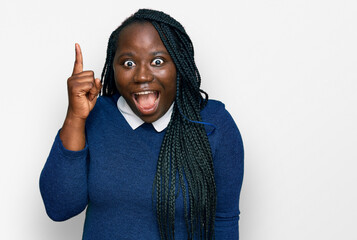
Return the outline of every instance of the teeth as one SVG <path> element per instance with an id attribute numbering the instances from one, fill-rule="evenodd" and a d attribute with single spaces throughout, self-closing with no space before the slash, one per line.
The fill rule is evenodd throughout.
<path id="1" fill-rule="evenodd" d="M 154 93 L 154 91 L 145 91 L 141 92 L 135 93 L 135 95 L 142 95 Z"/>

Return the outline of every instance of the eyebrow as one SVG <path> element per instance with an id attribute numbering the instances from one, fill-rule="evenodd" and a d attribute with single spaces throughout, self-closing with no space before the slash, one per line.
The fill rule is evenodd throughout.
<path id="1" fill-rule="evenodd" d="M 150 54 L 154 56 L 161 55 L 168 55 L 170 54 L 166 51 L 157 51 L 150 53 Z M 132 57 L 135 55 L 131 52 L 125 52 L 121 53 L 118 57 L 119 58 L 126 56 L 128 57 Z"/>
<path id="2" fill-rule="evenodd" d="M 170 54 L 166 51 L 157 51 L 150 53 L 155 56 L 162 54 L 164 55 L 168 55 Z"/>
<path id="3" fill-rule="evenodd" d="M 122 53 L 117 57 L 120 58 L 124 56 L 126 56 L 133 57 L 134 55 L 134 54 L 130 52 L 123 52 L 125 53 Z"/>

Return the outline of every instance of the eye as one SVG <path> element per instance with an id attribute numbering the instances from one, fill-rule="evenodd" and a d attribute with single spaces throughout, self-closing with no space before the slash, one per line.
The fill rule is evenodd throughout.
<path id="1" fill-rule="evenodd" d="M 152 65 L 157 66 L 159 66 L 163 64 L 164 62 L 162 59 L 158 58 L 157 58 L 152 61 Z"/>
<path id="2" fill-rule="evenodd" d="M 125 66 L 130 68 L 135 66 L 135 63 L 131 60 L 127 60 L 122 64 Z"/>

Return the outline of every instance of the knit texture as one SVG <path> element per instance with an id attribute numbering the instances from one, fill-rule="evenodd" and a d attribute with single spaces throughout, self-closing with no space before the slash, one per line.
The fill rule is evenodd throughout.
<path id="1" fill-rule="evenodd" d="M 133 131 L 118 109 L 116 103 L 119 95 L 108 97 L 100 96 L 86 123 L 86 147 L 80 151 L 70 151 L 64 148 L 58 134 L 55 139 L 49 156 L 40 176 L 40 189 L 48 216 L 55 221 L 64 221 L 80 213 L 87 207 L 83 235 L 83 239 L 105 240 L 114 239 L 160 239 L 157 223 L 155 209 L 152 203 L 152 190 L 158 157 L 165 130 L 159 133 L 149 124 L 145 123 Z M 212 132 L 212 126 L 206 126 L 206 133 L 213 132 L 208 137 L 212 150 L 217 192 L 217 208 L 215 226 L 215 236 L 217 240 L 231 239 L 238 239 L 239 199 L 243 176 L 243 160 L 244 156 L 242 140 L 238 129 L 232 118 L 220 101 L 210 100 L 201 113 L 202 120 L 215 125 L 216 129 Z M 179 192 L 176 200 L 175 239 L 187 239 L 182 193 Z"/>

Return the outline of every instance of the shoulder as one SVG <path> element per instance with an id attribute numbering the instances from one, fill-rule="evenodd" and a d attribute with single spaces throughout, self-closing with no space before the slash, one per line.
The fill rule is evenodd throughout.
<path id="1" fill-rule="evenodd" d="M 225 104 L 218 100 L 209 99 L 204 109 L 202 110 L 202 114 L 207 114 L 215 112 L 218 110 L 218 111 L 222 111 L 225 110 Z"/>
<path id="2" fill-rule="evenodd" d="M 117 103 L 117 101 L 118 97 L 114 95 L 112 96 L 99 96 L 95 105 L 93 109 L 90 113 L 87 119 L 86 124 L 86 125 L 90 124 L 103 122 L 104 120 L 108 121 L 109 120 L 113 117 L 113 114 L 118 114 Z"/>
<path id="3" fill-rule="evenodd" d="M 214 153 L 218 148 L 222 148 L 222 146 L 231 147 L 238 149 L 243 147 L 242 137 L 235 121 L 231 115 L 227 110 L 224 103 L 216 100 L 209 100 L 206 106 L 201 112 L 202 121 L 206 123 L 205 127 L 210 141 L 213 152 Z"/>
<path id="4" fill-rule="evenodd" d="M 115 107 L 115 109 L 117 105 L 117 101 L 119 97 L 119 96 L 114 95 L 112 96 L 99 96 L 97 100 L 97 102 L 93 110 L 95 111 L 96 110 L 104 108 L 110 108 Z"/>
<path id="5" fill-rule="evenodd" d="M 225 106 L 225 104 L 220 101 L 216 100 L 208 100 L 208 102 L 204 109 L 201 112 L 202 121 L 210 123 L 216 126 L 217 130 L 229 130 L 233 128 L 237 128 L 236 124 L 231 115 L 227 110 Z"/>
<path id="6" fill-rule="evenodd" d="M 106 111 L 112 111 L 112 110 L 117 108 L 117 104 L 118 96 L 114 95 L 112 96 L 99 96 L 95 105 L 92 111 L 91 110 L 91 114 L 95 114 L 99 112 Z"/>

